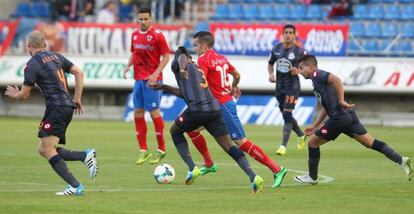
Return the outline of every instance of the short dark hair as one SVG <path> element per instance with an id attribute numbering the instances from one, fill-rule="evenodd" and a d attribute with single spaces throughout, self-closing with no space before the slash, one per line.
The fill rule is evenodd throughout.
<path id="1" fill-rule="evenodd" d="M 294 25 L 290 24 L 286 24 L 285 26 L 284 24 L 283 31 L 284 33 L 285 29 L 291 28 L 292 29 L 293 29 L 295 35 L 296 33 L 296 27 L 295 29 Z"/>
<path id="2" fill-rule="evenodd" d="M 193 37 L 195 39 L 197 38 L 201 41 L 199 42 L 206 43 L 209 47 L 213 47 L 214 45 L 214 37 L 212 33 L 207 31 L 200 31 L 196 33 L 195 33 Z"/>
<path id="3" fill-rule="evenodd" d="M 151 15 L 151 10 L 149 9 L 150 8 L 144 7 L 140 9 L 139 9 L 138 13 L 149 13 L 150 17 Z"/>
<path id="4" fill-rule="evenodd" d="M 299 59 L 298 64 L 302 62 L 307 64 L 311 64 L 315 66 L 317 66 L 317 60 L 315 56 L 311 54 L 306 54 L 308 55 L 305 55 L 301 58 Z"/>

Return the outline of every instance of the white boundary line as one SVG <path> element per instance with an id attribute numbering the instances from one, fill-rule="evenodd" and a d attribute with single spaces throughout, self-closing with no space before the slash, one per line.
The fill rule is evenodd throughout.
<path id="1" fill-rule="evenodd" d="M 172 188 L 128 188 L 108 189 L 104 188 L 100 189 L 92 188 L 91 189 L 87 188 L 85 192 L 169 192 L 192 191 L 202 191 L 214 190 L 237 189 L 245 189 L 250 188 L 250 185 L 238 186 L 209 187 L 202 187 L 194 188 L 195 185 L 191 185 L 194 187 L 189 188 L 182 185 L 184 187 Z M 57 191 L 56 187 L 52 189 L 50 188 L 40 188 L 38 189 L 33 189 L 9 190 L 1 189 L 0 193 L 5 192 L 50 192 Z M 0 181 L 0 183 L 9 184 L 34 185 L 38 185 L 43 187 L 47 186 L 52 187 L 50 186 L 62 187 L 62 184 L 50 184 L 40 183 L 13 181 Z M 334 181 L 335 179 L 331 177 L 323 175 L 319 175 L 319 183 L 328 183 Z M 291 186 L 302 186 L 307 184 L 292 183 L 294 184 L 283 184 L 281 188 Z M 294 169 L 288 169 L 288 172 L 296 172 L 301 174 L 305 174 L 308 172 Z M 220 165 L 233 165 L 235 164 L 221 163 L 217 163 Z M 270 185 L 265 185 L 266 188 L 272 186 Z"/>

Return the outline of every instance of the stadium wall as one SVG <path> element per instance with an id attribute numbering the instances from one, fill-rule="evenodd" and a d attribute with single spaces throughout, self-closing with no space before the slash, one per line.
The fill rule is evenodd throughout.
<path id="1" fill-rule="evenodd" d="M 341 77 L 345 85 L 347 100 L 356 104 L 356 108 L 365 123 L 383 125 L 414 126 L 414 61 L 409 58 L 378 58 L 322 57 L 318 59 L 320 68 L 334 73 Z M 127 80 L 122 79 L 122 72 L 126 63 L 126 57 L 111 57 L 109 61 L 107 57 L 87 57 L 67 56 L 85 72 L 85 90 L 83 102 L 85 106 L 86 114 L 81 117 L 87 119 L 125 119 L 125 106 L 127 102 L 127 97 L 131 90 L 133 82 L 132 77 L 132 72 Z M 240 85 L 244 94 L 255 95 L 272 95 L 274 91 L 274 85 L 268 82 L 267 69 L 267 59 L 263 57 L 229 56 L 230 60 L 241 73 L 242 77 Z M 44 109 L 41 95 L 38 90 L 34 90 L 31 99 L 23 105 L 2 96 L 0 103 L 0 115 L 11 116 L 30 116 L 40 117 Z M 0 86 L 2 90 L 7 85 L 21 85 L 23 78 L 23 70 L 28 57 L 24 56 L 3 56 L 0 60 Z M 301 78 L 302 90 L 302 95 L 312 95 L 310 81 Z M 164 72 L 164 82 L 175 86 L 175 80 L 171 72 L 167 68 Z M 69 85 L 73 87 L 73 78 L 69 75 Z M 248 105 L 255 105 L 254 100 Z"/>

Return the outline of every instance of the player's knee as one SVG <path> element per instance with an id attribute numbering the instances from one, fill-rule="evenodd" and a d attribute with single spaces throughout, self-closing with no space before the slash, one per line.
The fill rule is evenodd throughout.
<path id="1" fill-rule="evenodd" d="M 286 123 L 288 123 L 292 122 L 293 119 L 292 112 L 287 111 L 283 111 L 282 115 L 285 122 Z"/>
<path id="2" fill-rule="evenodd" d="M 152 119 L 156 118 L 161 116 L 161 113 L 159 109 L 155 109 L 151 111 L 150 110 L 150 115 Z"/>
<path id="3" fill-rule="evenodd" d="M 40 145 L 38 149 L 38 152 L 42 157 L 47 158 L 49 157 L 51 153 L 50 149 L 41 145 Z"/>
<path id="4" fill-rule="evenodd" d="M 230 156 L 236 161 L 240 158 L 245 156 L 243 152 L 237 147 L 235 146 L 231 146 L 233 147 L 229 147 L 231 148 L 227 151 Z"/>

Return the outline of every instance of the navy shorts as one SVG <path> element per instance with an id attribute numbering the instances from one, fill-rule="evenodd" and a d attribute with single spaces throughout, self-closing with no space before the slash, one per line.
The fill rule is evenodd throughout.
<path id="1" fill-rule="evenodd" d="M 191 131 L 197 129 L 202 126 L 205 127 L 210 134 L 215 137 L 226 135 L 229 133 L 220 110 L 216 111 L 206 112 L 201 112 L 189 111 L 187 108 L 180 116 L 176 118 L 175 123 L 177 126 L 185 132 Z"/>
<path id="2" fill-rule="evenodd" d="M 74 107 L 60 106 L 54 107 L 47 107 L 43 118 L 39 126 L 38 138 L 41 138 L 51 136 L 55 136 L 59 138 L 59 144 L 65 144 L 66 142 L 65 136 L 67 128 L 71 122 L 74 110 Z"/>
<path id="3" fill-rule="evenodd" d="M 330 117 L 321 128 L 314 133 L 319 137 L 328 141 L 335 140 L 342 132 L 352 138 L 356 136 L 363 135 L 367 133 L 367 131 L 363 125 L 360 122 L 354 110 L 351 110 L 346 113 L 334 117 Z"/>
<path id="4" fill-rule="evenodd" d="M 299 95 L 294 93 L 279 93 L 276 97 L 279 104 L 279 108 L 282 113 L 284 109 L 288 109 L 292 110 L 294 109 L 296 104 L 299 97 Z"/>
<path id="5" fill-rule="evenodd" d="M 146 80 L 136 80 L 134 85 L 133 94 L 133 100 L 134 108 L 137 109 L 144 109 L 147 111 L 151 111 L 155 109 L 159 109 L 160 107 L 160 101 L 162 93 L 162 90 L 155 90 L 148 87 L 147 86 L 148 81 Z M 160 83 L 162 82 L 160 81 L 156 81 Z"/>

